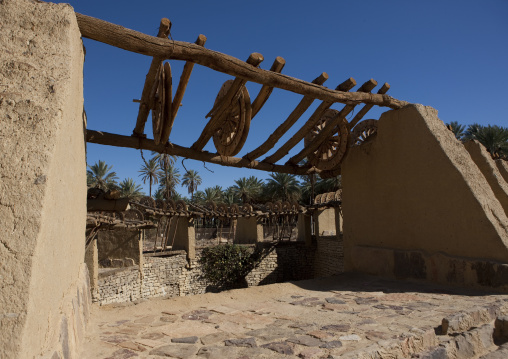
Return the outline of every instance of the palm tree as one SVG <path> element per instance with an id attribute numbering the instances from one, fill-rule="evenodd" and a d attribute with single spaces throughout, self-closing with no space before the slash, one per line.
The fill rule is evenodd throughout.
<path id="1" fill-rule="evenodd" d="M 466 126 L 464 125 L 459 124 L 457 121 L 453 121 L 445 125 L 453 132 L 455 136 L 458 140 L 462 140 L 465 133 Z"/>
<path id="2" fill-rule="evenodd" d="M 159 178 L 160 184 L 160 189 L 162 189 L 165 194 L 165 198 L 172 198 L 176 193 L 176 186 L 180 184 L 180 174 L 178 169 L 173 166 L 175 165 L 168 163 L 166 167 L 162 171 Z"/>
<path id="3" fill-rule="evenodd" d="M 119 184 L 120 192 L 122 197 L 127 198 L 133 199 L 137 199 L 143 196 L 144 196 L 141 186 L 136 184 L 132 178 L 126 178 Z"/>
<path id="4" fill-rule="evenodd" d="M 243 177 L 235 181 L 235 185 L 231 187 L 235 196 L 241 199 L 244 204 L 250 202 L 259 196 L 261 192 L 263 185 L 263 181 L 258 179 L 254 175 L 249 177 Z"/>
<path id="5" fill-rule="evenodd" d="M 319 179 L 316 184 L 316 193 L 319 193 L 334 192 L 341 188 L 342 188 L 341 178 L 340 174 L 339 176 L 323 179 Z"/>
<path id="6" fill-rule="evenodd" d="M 156 158 L 152 158 L 147 162 L 145 162 L 141 169 L 137 172 L 140 172 L 140 178 L 141 176 L 144 184 L 148 179 L 149 183 L 149 196 L 152 197 L 152 185 L 159 182 L 160 171 L 160 167 Z"/>
<path id="7" fill-rule="evenodd" d="M 182 186 L 186 186 L 188 189 L 188 193 L 192 194 L 191 195 L 191 200 L 193 200 L 193 195 L 197 188 L 202 182 L 201 178 L 198 174 L 197 171 L 192 170 L 188 170 L 183 177 Z"/>
<path id="8" fill-rule="evenodd" d="M 483 126 L 475 123 L 469 126 L 464 136 L 466 140 L 470 140 L 474 139 L 479 141 L 493 157 L 501 157 L 508 156 L 508 128 L 501 127 L 496 125 Z"/>
<path id="9" fill-rule="evenodd" d="M 209 187 L 204 190 L 203 202 L 207 202 L 211 201 L 216 202 L 220 202 L 223 196 L 222 195 L 222 187 L 218 186 L 214 186 L 216 187 Z"/>
<path id="10" fill-rule="evenodd" d="M 274 200 L 291 201 L 299 199 L 301 192 L 298 182 L 295 175 L 288 174 L 284 173 L 273 173 L 269 175 L 271 177 L 268 181 L 266 187 L 267 194 Z"/>
<path id="11" fill-rule="evenodd" d="M 108 190 L 117 188 L 117 184 L 116 180 L 118 179 L 116 172 L 111 171 L 113 166 L 108 166 L 104 161 L 98 160 L 100 161 L 91 166 L 88 166 L 90 170 L 87 170 L 87 186 L 92 187 L 99 188 L 104 190 Z"/>

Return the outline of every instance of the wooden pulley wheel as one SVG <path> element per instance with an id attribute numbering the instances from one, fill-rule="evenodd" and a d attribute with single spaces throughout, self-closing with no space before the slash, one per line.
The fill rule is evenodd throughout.
<path id="1" fill-rule="evenodd" d="M 212 212 L 216 212 L 217 208 L 217 205 L 212 201 L 208 201 L 205 206 L 208 210 Z"/>
<path id="2" fill-rule="evenodd" d="M 219 204 L 217 207 L 217 212 L 222 216 L 226 216 L 228 213 L 228 206 L 225 204 Z"/>
<path id="3" fill-rule="evenodd" d="M 239 212 L 239 206 L 236 204 L 231 204 L 230 207 L 230 213 L 234 215 L 237 215 Z"/>
<path id="4" fill-rule="evenodd" d="M 324 141 L 318 148 L 316 151 L 308 156 L 308 160 L 312 165 L 321 170 L 332 170 L 339 166 L 346 154 L 348 148 L 349 134 L 348 123 L 346 119 L 341 119 L 341 120 L 334 130 L 331 136 Z M 311 144 L 318 135 L 325 127 L 327 122 L 330 121 L 337 116 L 339 112 L 337 110 L 327 109 L 319 121 L 309 133 L 305 136 L 304 143 L 305 147 Z"/>
<path id="5" fill-rule="evenodd" d="M 166 210 L 166 205 L 165 201 L 161 199 L 157 199 L 156 202 L 156 208 L 163 210 L 163 211 Z"/>
<path id="6" fill-rule="evenodd" d="M 139 202 L 140 204 L 148 207 L 155 208 L 156 206 L 155 200 L 151 197 L 147 196 L 143 197 L 139 200 Z"/>
<path id="7" fill-rule="evenodd" d="M 326 202 L 329 202 L 334 201 L 335 196 L 335 192 L 328 192 L 326 195 Z"/>
<path id="8" fill-rule="evenodd" d="M 335 194 L 334 200 L 337 201 L 341 201 L 342 199 L 342 189 L 340 189 L 336 191 Z"/>
<path id="9" fill-rule="evenodd" d="M 247 203 L 248 204 L 243 204 L 242 207 L 242 212 L 246 214 L 251 214 L 253 210 L 253 209 L 251 205 Z"/>
<path id="10" fill-rule="evenodd" d="M 142 212 L 136 209 L 131 208 L 131 209 L 128 210 L 124 212 L 124 220 L 136 220 L 143 221 L 144 219 Z"/>
<path id="11" fill-rule="evenodd" d="M 175 211 L 176 210 L 176 206 L 175 202 L 171 199 L 167 199 L 169 200 L 166 200 L 166 209 L 171 212 Z"/>
<path id="12" fill-rule="evenodd" d="M 274 208 L 273 209 L 273 204 L 272 202 L 268 202 L 264 205 L 267 207 L 268 211 L 273 212 Z"/>
<path id="13" fill-rule="evenodd" d="M 179 200 L 177 201 L 176 202 L 176 211 L 181 212 L 187 212 L 187 205 L 184 200 Z"/>
<path id="14" fill-rule="evenodd" d="M 153 137 L 155 144 L 159 144 L 160 142 L 164 120 L 164 111 L 165 91 L 164 84 L 165 80 L 164 67 L 161 62 L 152 90 L 151 99 L 152 97 L 152 123 Z"/>
<path id="15" fill-rule="evenodd" d="M 300 208 L 299 203 L 297 201 L 293 201 L 292 204 L 292 211 L 298 212 Z"/>
<path id="16" fill-rule="evenodd" d="M 281 212 L 282 212 L 283 208 L 282 203 L 281 201 L 276 201 L 274 204 L 274 212 L 278 213 Z"/>
<path id="17" fill-rule="evenodd" d="M 318 194 L 314 199 L 314 204 L 320 204 L 321 202 L 321 200 L 322 194 Z"/>
<path id="18" fill-rule="evenodd" d="M 250 97 L 247 88 L 243 87 L 239 90 L 239 96 L 236 96 L 225 112 L 221 116 L 219 128 L 213 136 L 213 141 L 216 149 L 219 154 L 225 156 L 233 156 L 239 153 L 245 143 L 249 131 L 252 113 Z M 222 86 L 215 101 L 214 108 L 225 97 L 234 80 L 227 80 Z"/>
<path id="19" fill-rule="evenodd" d="M 378 125 L 378 120 L 373 119 L 370 119 L 359 122 L 354 128 L 351 135 L 352 140 L 351 142 L 351 146 L 358 145 L 364 143 L 366 139 L 372 136 L 377 133 Z"/>

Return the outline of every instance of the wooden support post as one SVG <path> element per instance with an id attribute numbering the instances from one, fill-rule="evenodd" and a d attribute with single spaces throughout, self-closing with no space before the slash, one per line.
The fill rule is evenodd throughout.
<path id="1" fill-rule="evenodd" d="M 174 144 L 162 144 L 156 145 L 153 140 L 139 137 L 127 136 L 98 131 L 87 130 L 87 142 L 105 145 L 138 149 L 142 149 L 184 157 L 191 159 L 227 166 L 254 169 L 271 172 L 279 172 L 300 175 L 319 173 L 320 171 L 314 168 L 298 166 L 292 166 L 269 164 L 256 161 L 249 161 L 243 158 L 239 158 L 230 156 L 224 156 L 204 151 L 197 151 Z"/>
<path id="2" fill-rule="evenodd" d="M 308 96 L 324 101 L 337 102 L 348 104 L 368 103 L 397 109 L 409 104 L 405 101 L 398 100 L 386 95 L 376 95 L 360 93 L 351 93 L 336 91 L 288 76 L 277 73 L 255 68 L 234 57 L 204 48 L 195 44 L 179 41 L 157 38 L 92 17 L 76 13 L 77 22 L 82 36 L 130 51 L 150 56 L 176 60 L 191 61 L 197 64 L 249 81 L 278 88 Z"/>
<path id="3" fill-rule="evenodd" d="M 334 102 L 323 101 L 318 107 L 309 119 L 295 135 L 282 146 L 273 154 L 262 161 L 263 162 L 270 163 L 274 164 L 283 157 L 288 154 L 288 152 L 304 138 L 307 133 L 313 129 L 320 119 L 323 114 Z M 352 78 L 349 78 L 338 86 L 335 90 L 346 92 L 352 89 L 356 85 L 356 81 Z"/>
<path id="4" fill-rule="evenodd" d="M 295 164 L 301 161 L 310 154 L 316 151 L 319 147 L 328 137 L 332 135 L 338 124 L 343 119 L 354 109 L 356 105 L 346 105 L 332 120 L 327 122 L 325 126 L 308 146 L 303 149 L 296 155 L 291 158 L 287 163 L 290 164 Z M 361 86 L 358 92 L 370 92 L 377 84 L 376 80 L 370 79 Z"/>
<path id="5" fill-rule="evenodd" d="M 98 256 L 97 237 L 96 233 L 93 238 L 89 242 L 85 250 L 85 264 L 87 265 L 89 273 L 91 289 L 94 290 L 98 289 L 98 271 L 99 273 L 98 264 Z M 96 229 L 92 228 L 93 229 L 87 230 L 87 234 Z"/>
<path id="6" fill-rule="evenodd" d="M 254 150 L 244 156 L 249 161 L 253 160 L 263 155 L 271 149 L 278 141 L 294 124 L 309 107 L 313 103 L 314 99 L 313 97 L 305 96 L 303 98 L 297 106 L 288 117 L 269 137 L 264 143 Z M 322 85 L 328 78 L 328 74 L 324 72 L 319 76 L 311 82 L 315 84 Z"/>
<path id="7" fill-rule="evenodd" d="M 177 220 L 178 222 L 176 230 L 175 240 L 173 246 L 172 250 L 186 250 L 188 259 L 195 259 L 195 239 L 194 218 L 190 217 L 178 217 Z"/>
<path id="8" fill-rule="evenodd" d="M 297 241 L 304 241 L 308 247 L 312 244 L 312 235 L 311 220 L 311 216 L 307 214 L 301 213 L 298 214 L 298 219 L 297 226 L 298 234 Z"/>
<path id="9" fill-rule="evenodd" d="M 359 121 L 364 117 L 373 106 L 373 105 L 369 104 L 365 104 L 362 108 L 355 116 L 352 121 L 349 122 L 348 126 L 350 130 L 354 128 Z M 389 89 L 390 89 L 390 85 L 388 83 L 384 83 L 382 87 L 378 90 L 377 94 L 386 94 Z"/>
<path id="10" fill-rule="evenodd" d="M 207 115 L 206 117 L 211 117 L 197 141 L 190 147 L 195 150 L 201 151 L 221 124 L 224 116 L 231 104 L 233 102 L 237 99 L 244 86 L 247 81 L 236 77 L 227 93 L 221 101 L 217 103 Z M 246 63 L 254 67 L 258 67 L 259 65 L 264 59 L 262 55 L 257 53 L 252 53 L 249 57 Z"/>
<path id="11" fill-rule="evenodd" d="M 136 125 L 132 135 L 139 136 L 143 136 L 144 132 L 144 127 L 148 117 L 149 112 L 151 108 L 151 102 L 150 95 L 156 76 L 164 58 L 163 56 L 154 56 L 151 63 L 150 67 L 145 79 L 145 82 L 141 97 L 139 110 Z M 160 23 L 159 31 L 157 37 L 162 38 L 167 38 L 169 35 L 171 27 L 171 23 L 168 18 L 163 18 Z"/>
<path id="12" fill-rule="evenodd" d="M 255 99 L 252 104 L 252 112 L 251 119 L 253 119 L 266 102 L 273 91 L 273 87 L 265 85 L 263 85 Z M 271 72 L 280 73 L 285 65 L 285 60 L 281 57 L 276 57 L 270 69 Z"/>
<path id="13" fill-rule="evenodd" d="M 174 121 L 175 120 L 189 80 L 194 66 L 194 62 L 187 61 L 184 66 L 176 92 L 173 100 L 170 120 L 163 131 L 161 138 L 161 143 L 166 143 L 169 139 Z M 199 46 L 204 46 L 207 39 L 204 35 L 200 34 L 196 40 L 195 44 Z"/>

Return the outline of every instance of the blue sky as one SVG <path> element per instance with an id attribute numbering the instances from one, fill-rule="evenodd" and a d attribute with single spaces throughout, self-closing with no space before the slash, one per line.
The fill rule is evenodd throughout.
<path id="1" fill-rule="evenodd" d="M 391 85 L 390 95 L 399 99 L 435 107 L 444 122 L 457 121 L 466 125 L 474 122 L 508 126 L 508 68 L 508 1 L 500 0 L 474 1 L 264 1 L 251 2 L 237 1 L 110 1 L 70 1 L 76 12 L 99 18 L 151 35 L 156 35 L 160 19 L 167 16 L 172 22 L 172 37 L 176 40 L 194 42 L 200 33 L 208 37 L 205 47 L 246 60 L 250 53 L 259 52 L 266 58 L 260 67 L 268 70 L 276 56 L 281 56 L 287 61 L 282 73 L 312 82 L 322 71 L 330 74 L 325 86 L 333 88 L 349 77 L 353 77 L 359 85 L 371 78 Z M 85 39 L 86 52 L 84 89 L 85 107 L 88 117 L 88 128 L 130 135 L 135 125 L 139 105 L 131 101 L 140 98 L 145 77 L 151 58 Z M 232 77 L 196 65 L 176 120 L 170 141 L 188 147 L 196 140 L 207 121 L 205 116 L 211 108 L 222 83 Z M 289 114 L 301 99 L 299 95 L 276 89 L 267 103 L 252 122 L 249 137 L 238 157 L 257 147 Z M 142 163 L 140 151 L 88 144 L 87 160 L 90 165 L 101 159 L 112 165 L 120 178 L 130 177 L 143 186 L 138 171 Z M 213 173 L 205 169 L 202 162 L 186 160 L 184 167 L 198 171 L 204 182 L 199 189 L 217 185 L 227 188 L 239 177 L 254 175 L 260 178 L 268 178 L 268 172 L 206 165 Z M 288 139 L 307 119 L 319 103 L 315 102 L 292 130 L 281 141 Z M 175 90 L 184 63 L 171 61 Z M 259 90 L 260 85 L 248 83 L 247 87 L 253 100 Z M 378 118 L 385 108 L 375 108 L 365 118 Z M 145 129 L 151 139 L 151 115 Z M 215 153 L 212 141 L 204 148 Z M 177 167 L 184 173 L 180 158 Z M 179 187 L 180 193 L 186 194 L 186 189 Z M 340 103 L 331 107 L 341 109 Z"/>

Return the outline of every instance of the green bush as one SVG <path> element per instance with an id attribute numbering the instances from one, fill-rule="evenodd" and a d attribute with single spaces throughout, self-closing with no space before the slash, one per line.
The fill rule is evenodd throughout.
<path id="1" fill-rule="evenodd" d="M 204 276 L 212 285 L 222 289 L 233 288 L 241 286 L 242 279 L 250 272 L 257 262 L 258 258 L 258 253 L 252 248 L 244 246 L 238 245 L 225 244 L 207 248 L 202 251 L 202 255 L 199 261 L 202 266 Z"/>

